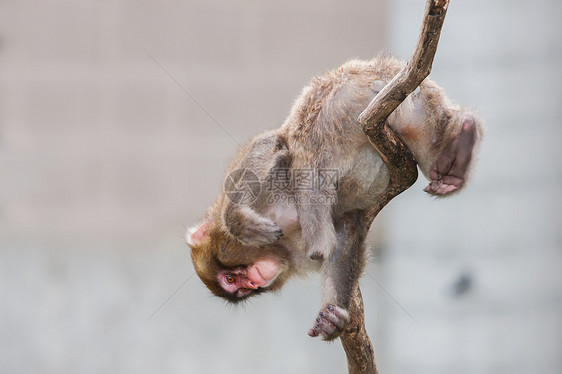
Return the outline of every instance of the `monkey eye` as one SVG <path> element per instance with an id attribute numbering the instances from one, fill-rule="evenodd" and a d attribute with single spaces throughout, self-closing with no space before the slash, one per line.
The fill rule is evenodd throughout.
<path id="1" fill-rule="evenodd" d="M 233 275 L 228 274 L 226 276 L 225 274 L 225 279 L 228 284 L 230 284 L 235 283 L 235 279 Z"/>

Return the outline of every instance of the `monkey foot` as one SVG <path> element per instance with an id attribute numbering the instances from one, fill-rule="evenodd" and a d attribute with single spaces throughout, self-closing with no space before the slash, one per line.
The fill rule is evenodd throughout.
<path id="1" fill-rule="evenodd" d="M 320 336 L 324 340 L 333 340 L 340 336 L 343 330 L 350 320 L 350 317 L 348 311 L 342 308 L 330 304 L 323 307 L 319 313 L 313 328 L 309 330 L 308 335 L 312 337 Z"/>
<path id="2" fill-rule="evenodd" d="M 435 162 L 432 167 L 430 173 L 431 182 L 423 191 L 433 195 L 441 196 L 449 194 L 461 188 L 465 182 L 469 169 L 473 149 L 476 139 L 476 125 L 472 117 L 467 116 L 463 120 L 461 131 L 449 144 Z"/>

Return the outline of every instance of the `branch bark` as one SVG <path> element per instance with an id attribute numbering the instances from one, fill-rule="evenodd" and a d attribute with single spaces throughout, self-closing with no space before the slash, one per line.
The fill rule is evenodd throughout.
<path id="1" fill-rule="evenodd" d="M 358 120 L 363 130 L 386 164 L 389 171 L 390 179 L 389 184 L 380 203 L 365 212 L 367 229 L 380 211 L 390 200 L 414 184 L 418 175 L 416 162 L 410 152 L 396 135 L 385 124 L 386 119 L 429 74 L 431 70 L 442 27 L 450 0 L 427 0 L 422 27 L 414 53 L 404 68 L 385 86 L 360 115 Z M 348 327 L 341 336 L 341 341 L 347 357 L 349 374 L 377 374 L 373 346 L 366 332 L 364 320 L 364 307 L 360 290 L 358 286 L 354 293 L 351 306 L 351 321 Z"/>

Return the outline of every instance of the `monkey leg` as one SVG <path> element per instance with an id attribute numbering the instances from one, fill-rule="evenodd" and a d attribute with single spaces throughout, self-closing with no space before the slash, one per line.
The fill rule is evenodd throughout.
<path id="1" fill-rule="evenodd" d="M 476 141 L 477 131 L 475 122 L 472 117 L 467 116 L 463 120 L 461 131 L 449 144 L 433 164 L 430 173 L 431 182 L 424 191 L 433 195 L 445 195 L 455 191 L 462 187 L 467 178 L 472 157 L 473 149 Z"/>
<path id="2" fill-rule="evenodd" d="M 358 210 L 346 213 L 341 219 L 336 220 L 335 225 L 337 240 L 337 244 L 332 254 L 324 260 L 322 267 L 323 287 L 323 306 L 318 314 L 314 326 L 308 332 L 311 337 L 319 336 L 325 340 L 333 340 L 340 336 L 350 320 L 349 310 L 352 297 L 366 263 L 366 252 L 364 243 L 368 227 L 365 223 L 366 218 L 364 212 Z"/>

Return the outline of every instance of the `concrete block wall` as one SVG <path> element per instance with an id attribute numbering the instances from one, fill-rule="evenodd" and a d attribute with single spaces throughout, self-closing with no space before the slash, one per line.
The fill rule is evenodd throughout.
<path id="1" fill-rule="evenodd" d="M 382 373 L 559 373 L 562 369 L 562 273 L 559 268 L 562 261 L 562 206 L 561 127 L 562 111 L 558 101 L 562 93 L 562 31 L 559 20 L 562 13 L 562 4 L 558 1 L 460 1 L 451 1 L 431 77 L 444 87 L 454 101 L 474 107 L 480 112 L 486 124 L 486 135 L 475 177 L 465 193 L 452 199 L 436 200 L 420 197 L 425 181 L 420 181 L 395 201 L 388 213 L 388 246 L 383 263 L 386 288 L 416 320 L 389 304 L 385 330 L 386 344 L 381 346 L 380 363 Z M 403 0 L 390 3 L 389 43 L 400 57 L 408 58 L 414 43 L 424 2 Z M 472 280 L 467 291 L 455 297 L 454 288 L 463 278 Z"/>
<path id="2" fill-rule="evenodd" d="M 14 237 L 19 240 L 29 232 L 59 241 L 59 229 L 76 238 L 86 235 L 106 236 L 122 230 L 149 238 L 177 223 L 191 220 L 194 212 L 201 212 L 218 192 L 226 163 L 240 143 L 264 129 L 276 127 L 282 122 L 299 90 L 310 77 L 353 57 L 369 57 L 381 48 L 384 39 L 385 9 L 380 2 L 352 1 L 344 7 L 337 2 L 313 2 L 302 5 L 296 2 L 271 3 L 211 1 L 124 1 L 108 2 L 54 0 L 50 1 L 6 2 L 2 14 L 2 145 L 4 182 L 2 228 L 4 237 Z"/>
<path id="3" fill-rule="evenodd" d="M 281 297 L 265 297 L 244 308 L 233 309 L 212 298 L 197 279 L 188 277 L 193 272 L 183 237 L 187 225 L 195 223 L 220 190 L 226 164 L 239 145 L 261 131 L 279 126 L 300 90 L 311 77 L 354 57 L 368 58 L 384 47 L 387 10 L 384 1 L 282 1 L 153 1 L 31 0 L 0 3 L 0 299 L 0 372 L 82 373 L 117 372 L 215 373 L 226 372 L 309 373 L 313 371 L 345 370 L 345 360 L 341 347 L 313 341 L 305 335 L 319 307 L 319 280 L 294 282 Z"/>
<path id="4" fill-rule="evenodd" d="M 253 135 L 280 124 L 301 87 L 310 77 L 353 57 L 367 58 L 384 48 L 405 59 L 413 49 L 423 11 L 423 1 L 282 1 L 111 1 L 30 0 L 25 2 L 5 1 L 0 6 L 0 330 L 0 371 L 5 372 L 59 372 L 278 373 L 345 372 L 345 358 L 339 344 L 323 344 L 305 336 L 320 303 L 318 278 L 292 282 L 281 295 L 264 297 L 235 310 L 212 298 L 195 277 L 182 238 L 186 226 L 194 222 L 219 192 L 226 164 L 238 146 Z M 450 200 L 436 201 L 422 195 L 423 180 L 390 204 L 374 234 L 382 238 L 362 284 L 369 327 L 381 373 L 509 372 L 556 373 L 561 371 L 562 308 L 560 190 L 562 184 L 560 138 L 561 30 L 557 23 L 562 10 L 557 0 L 494 2 L 456 0 L 451 3 L 432 76 L 456 101 L 477 107 L 487 124 L 487 135 L 476 176 L 467 192 Z M 454 298 L 452 289 L 466 275 L 471 287 Z"/>

